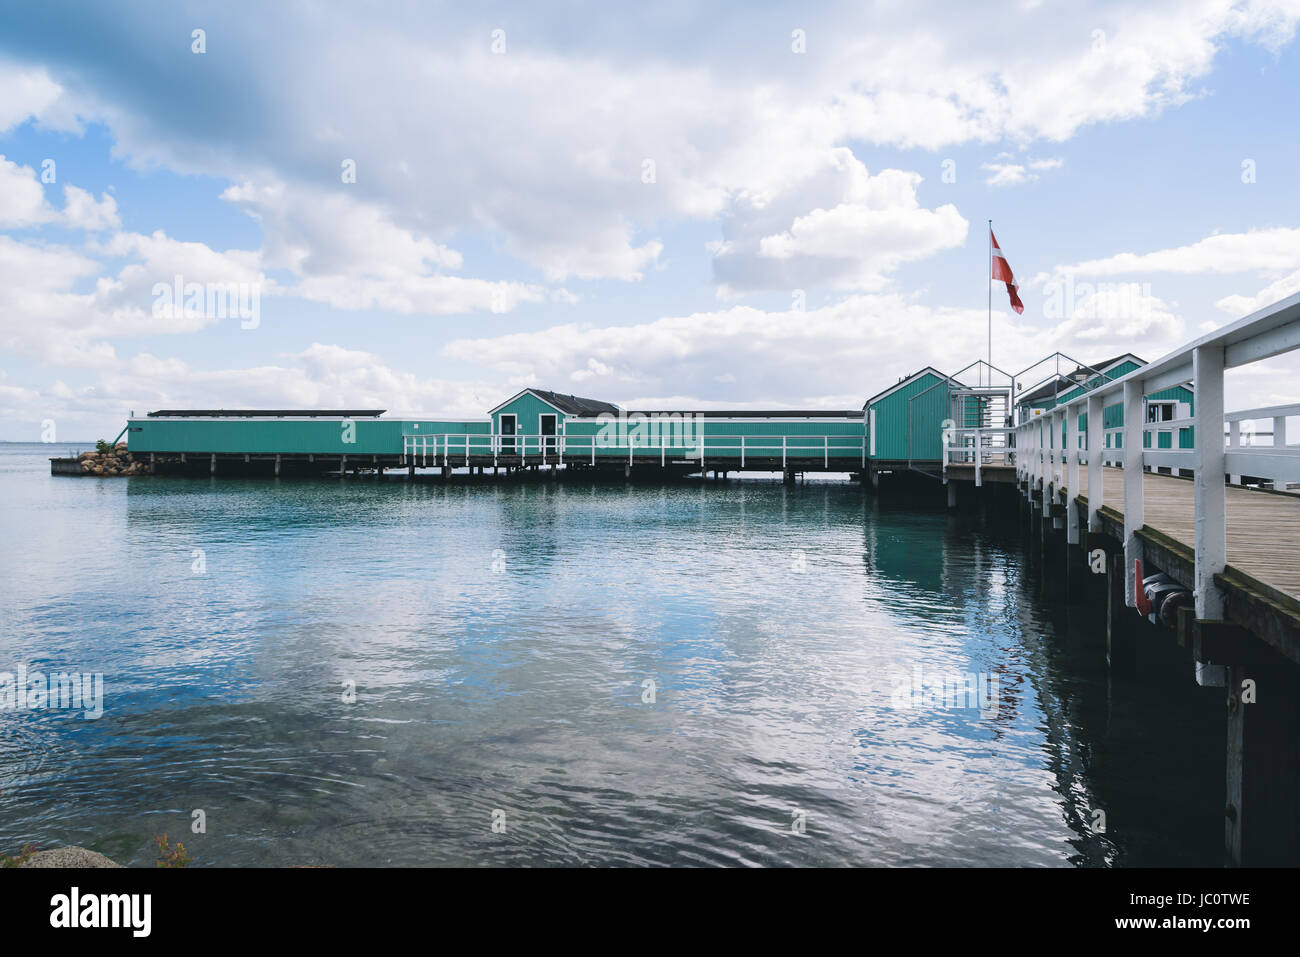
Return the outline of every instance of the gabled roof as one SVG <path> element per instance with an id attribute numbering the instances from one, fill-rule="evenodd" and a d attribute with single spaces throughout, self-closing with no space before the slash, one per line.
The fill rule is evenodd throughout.
<path id="1" fill-rule="evenodd" d="M 1077 387 L 1080 384 L 1064 375 L 1062 375 L 1047 382 L 1030 392 L 1019 396 L 1016 400 L 1017 404 L 1029 404 L 1052 399 L 1059 393 L 1063 394 Z"/>
<path id="2" fill-rule="evenodd" d="M 618 407 L 610 403 L 598 400 L 531 388 L 527 388 L 490 410 L 488 414 L 491 415 L 512 403 L 525 394 L 531 394 L 566 415 L 595 415 L 603 413 L 619 413 Z"/>
<path id="3" fill-rule="evenodd" d="M 1059 391 L 1063 394 L 1080 387 L 1080 376 L 1086 382 L 1099 375 L 1104 375 L 1127 360 L 1131 360 L 1138 366 L 1147 365 L 1146 361 L 1131 353 L 1126 353 L 1119 356 L 1108 359 L 1089 367 L 1079 365 L 1070 375 L 1063 374 L 1057 379 L 1051 380 L 1031 392 L 1017 398 L 1017 404 L 1028 404 L 1042 401 L 1056 396 L 1058 382 L 1061 387 Z"/>
<path id="4" fill-rule="evenodd" d="M 909 376 L 902 379 L 894 385 L 867 399 L 863 406 L 864 410 L 876 401 L 885 397 L 928 373 L 940 379 L 948 379 L 945 375 L 932 367 L 927 366 Z"/>

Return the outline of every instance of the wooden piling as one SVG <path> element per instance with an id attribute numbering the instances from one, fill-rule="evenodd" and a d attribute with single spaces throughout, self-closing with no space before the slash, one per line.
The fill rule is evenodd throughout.
<path id="1" fill-rule="evenodd" d="M 1128 606 L 1126 600 L 1126 574 L 1124 552 L 1117 550 L 1107 555 L 1107 660 L 1113 675 L 1130 677 L 1136 670 L 1136 660 L 1135 621 L 1131 620 L 1135 613 Z"/>

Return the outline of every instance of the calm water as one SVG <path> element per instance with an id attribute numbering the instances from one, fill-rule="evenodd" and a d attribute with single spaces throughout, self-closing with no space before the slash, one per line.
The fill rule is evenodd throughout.
<path id="1" fill-rule="evenodd" d="M 0 711 L 0 852 L 28 843 L 89 845 L 126 863 L 151 864 L 155 833 L 183 839 L 197 866 L 259 864 L 1135 865 L 1220 863 L 1224 732 L 1220 693 L 1193 687 L 1189 667 L 1162 667 L 1130 683 L 1107 680 L 1101 617 L 1053 599 L 1023 553 L 1014 519 L 950 516 L 935 508 L 876 501 L 845 481 L 786 488 L 771 480 L 630 487 L 622 484 L 412 485 L 402 480 L 78 479 L 49 476 L 47 457 L 64 447 L 0 444 L 0 670 L 103 672 L 105 713 L 97 720 L 53 709 Z M 997 675 L 995 707 L 899 707 L 891 692 L 919 667 L 924 675 Z M 192 810 L 206 812 L 207 834 L 189 833 Z M 1095 809 L 1105 811 L 1105 834 L 1090 829 Z"/>

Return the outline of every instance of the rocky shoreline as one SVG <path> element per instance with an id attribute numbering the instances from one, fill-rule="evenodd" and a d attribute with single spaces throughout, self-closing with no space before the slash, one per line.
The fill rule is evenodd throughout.
<path id="1" fill-rule="evenodd" d="M 145 463 L 131 460 L 126 442 L 120 442 L 106 451 L 83 451 L 76 459 L 83 474 L 101 477 L 114 477 L 144 475 L 148 473 L 148 467 Z"/>

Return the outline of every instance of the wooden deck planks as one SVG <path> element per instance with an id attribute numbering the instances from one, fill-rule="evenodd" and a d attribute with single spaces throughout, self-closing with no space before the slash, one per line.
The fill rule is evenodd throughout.
<path id="1" fill-rule="evenodd" d="M 1227 563 L 1242 572 L 1290 596 L 1300 599 L 1300 496 L 1274 493 L 1229 486 L 1227 492 Z M 1148 472 L 1144 480 L 1144 508 L 1146 525 L 1191 548 L 1194 541 L 1194 486 L 1190 480 Z M 1121 469 L 1105 468 L 1105 506 L 1123 514 L 1123 474 Z M 1088 475 L 1085 467 L 1080 469 L 1080 495 L 1087 497 Z"/>

